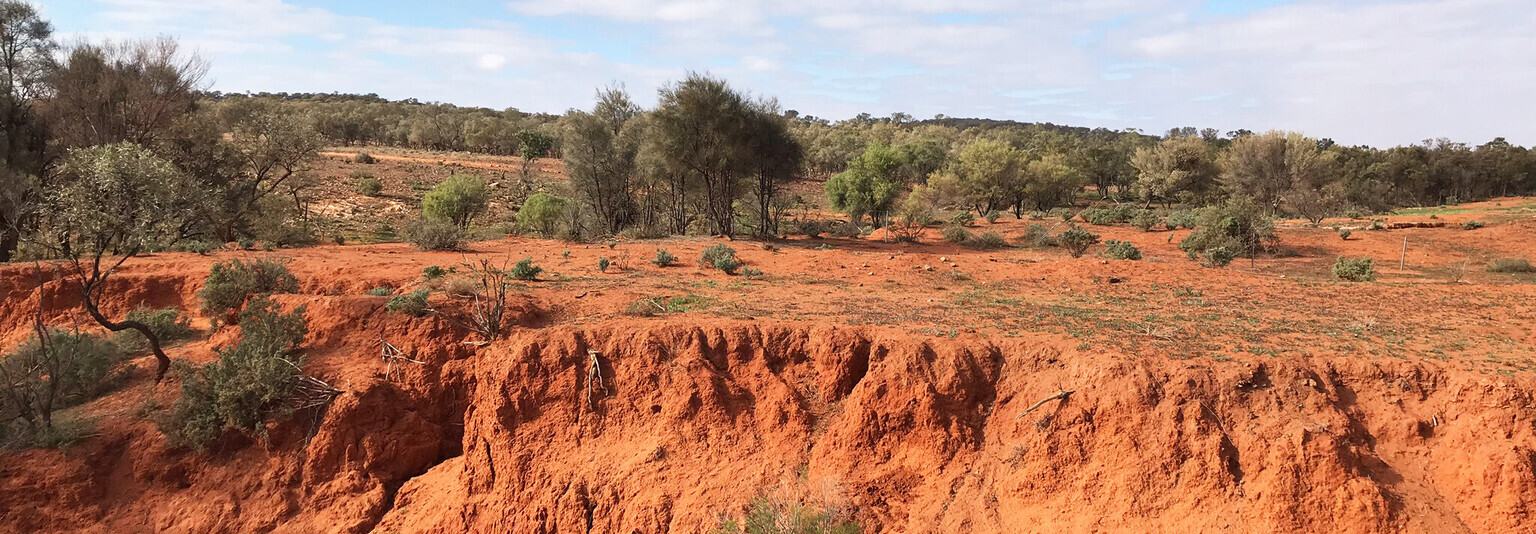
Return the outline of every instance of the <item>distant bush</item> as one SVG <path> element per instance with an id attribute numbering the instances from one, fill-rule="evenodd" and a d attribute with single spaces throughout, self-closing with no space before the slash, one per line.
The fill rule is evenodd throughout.
<path id="1" fill-rule="evenodd" d="M 1474 230 L 1482 228 L 1486 225 L 1482 221 L 1471 220 L 1473 221 L 1468 221 L 1462 224 L 1461 228 L 1465 230 Z"/>
<path id="2" fill-rule="evenodd" d="M 488 197 L 486 183 L 478 176 L 466 174 L 455 174 L 435 187 L 422 198 L 422 212 L 425 218 L 437 221 L 446 221 L 463 228 L 468 226 L 469 222 L 486 208 Z"/>
<path id="3" fill-rule="evenodd" d="M 1334 276 L 1342 280 L 1358 282 L 1374 281 L 1375 277 L 1372 258 L 1353 258 L 1339 257 L 1333 267 L 1332 272 Z"/>
<path id="4" fill-rule="evenodd" d="M 1351 229 L 1343 228 L 1337 229 L 1337 234 L 1342 240 L 1347 240 L 1351 237 L 1352 233 Z"/>
<path id="5" fill-rule="evenodd" d="M 566 199 L 544 193 L 538 193 L 528 197 L 517 214 L 518 224 L 528 231 L 536 232 L 543 237 L 549 238 L 555 235 L 559 222 L 564 218 L 568 203 Z"/>
<path id="6" fill-rule="evenodd" d="M 1109 240 L 1105 242 L 1106 247 L 1105 256 L 1111 259 L 1128 260 L 1140 260 L 1142 256 L 1139 250 L 1132 243 L 1125 241 Z"/>
<path id="7" fill-rule="evenodd" d="M 1209 248 L 1204 251 L 1201 261 L 1203 266 L 1220 268 L 1228 265 L 1238 256 L 1233 250 L 1225 246 L 1218 246 Z"/>
<path id="8" fill-rule="evenodd" d="M 960 225 L 952 224 L 944 227 L 941 231 L 942 237 L 948 242 L 956 244 L 963 244 L 972 240 L 973 236 L 967 229 Z"/>
<path id="9" fill-rule="evenodd" d="M 423 269 L 422 276 L 423 280 L 434 280 L 442 277 L 447 274 L 447 270 L 437 265 L 432 265 Z"/>
<path id="10" fill-rule="evenodd" d="M 174 307 L 155 309 L 140 307 L 129 312 L 126 316 L 127 320 L 143 323 L 154 333 L 162 345 L 191 338 L 195 333 L 188 318 L 184 316 Z M 137 330 L 129 329 L 117 332 L 113 336 L 113 342 L 127 353 L 135 353 L 148 350 L 148 340 Z"/>
<path id="11" fill-rule="evenodd" d="M 516 263 L 510 273 L 511 277 L 518 280 L 530 281 L 535 280 L 542 271 L 542 267 L 534 266 L 531 257 L 522 260 Z"/>
<path id="12" fill-rule="evenodd" d="M 972 226 L 974 223 L 975 215 L 968 211 L 962 211 L 952 216 L 949 222 L 952 225 L 963 227 Z"/>
<path id="13" fill-rule="evenodd" d="M 665 267 L 673 265 L 677 261 L 677 257 L 669 252 L 665 249 L 658 249 L 655 258 L 650 262 L 659 267 Z"/>
<path id="14" fill-rule="evenodd" d="M 1149 231 L 1162 220 L 1151 210 L 1139 210 L 1130 221 L 1133 226 L 1144 231 Z"/>
<path id="15" fill-rule="evenodd" d="M 1181 209 L 1171 211 L 1164 221 L 1165 226 L 1170 230 L 1180 228 L 1190 229 L 1195 227 L 1197 220 L 1198 212 L 1194 210 Z"/>
<path id="16" fill-rule="evenodd" d="M 270 418 L 283 418 L 291 411 L 286 402 L 292 394 L 303 358 L 296 351 L 307 333 L 303 306 L 284 315 L 268 297 L 261 296 L 252 299 L 240 315 L 241 340 L 232 347 L 220 349 L 216 360 L 199 368 L 180 361 L 178 374 L 183 377 L 181 395 L 160 427 L 172 445 L 202 450 L 229 429 L 264 437 L 264 422 Z"/>
<path id="17" fill-rule="evenodd" d="M 990 224 L 994 224 L 999 219 L 1001 214 L 997 210 L 993 210 L 986 213 L 983 218 Z"/>
<path id="18" fill-rule="evenodd" d="M 1008 246 L 1005 238 L 1001 235 L 995 232 L 988 231 L 976 235 L 964 244 L 969 247 L 982 250 L 992 250 L 1004 248 Z"/>
<path id="19" fill-rule="evenodd" d="M 1099 242 L 1100 236 L 1076 227 L 1073 227 L 1060 233 L 1055 239 L 1062 247 L 1066 248 L 1072 257 L 1080 257 L 1094 244 Z"/>
<path id="20" fill-rule="evenodd" d="M 222 248 L 221 244 L 205 240 L 189 240 L 177 244 L 176 248 L 181 251 L 194 253 L 200 255 L 207 255 L 212 252 Z"/>
<path id="21" fill-rule="evenodd" d="M 422 218 L 412 222 L 406 229 L 407 239 L 423 251 L 448 251 L 459 250 L 462 246 L 465 235 L 464 228 L 447 221 Z"/>
<path id="22" fill-rule="evenodd" d="M 387 302 L 385 307 L 387 311 L 406 314 L 415 317 L 419 317 L 425 314 L 427 307 L 427 299 L 430 293 L 425 289 L 419 289 L 407 295 L 399 295 L 392 298 Z"/>
<path id="23" fill-rule="evenodd" d="M 1118 205 L 1107 208 L 1090 208 L 1083 210 L 1080 214 L 1089 224 L 1100 225 L 1109 225 L 1129 223 L 1135 216 L 1139 209 L 1131 205 Z"/>
<path id="24" fill-rule="evenodd" d="M 378 223 L 373 230 L 373 240 L 376 242 L 394 242 L 399 239 L 398 235 L 394 227 L 387 223 Z"/>
<path id="25" fill-rule="evenodd" d="M 377 159 L 365 152 L 358 152 L 353 158 L 353 162 L 363 164 L 372 164 L 376 163 Z"/>
<path id="26" fill-rule="evenodd" d="M 862 233 L 862 229 L 856 221 L 851 221 L 839 223 L 831 224 L 825 228 L 826 232 L 836 237 L 847 238 L 859 237 Z"/>
<path id="27" fill-rule="evenodd" d="M 742 276 L 749 279 L 756 279 L 760 278 L 764 276 L 764 272 L 760 270 L 752 268 L 744 267 L 741 271 Z"/>
<path id="28" fill-rule="evenodd" d="M 611 261 L 605 257 L 601 257 L 598 261 L 598 267 L 600 271 L 605 273 L 611 265 Z"/>
<path id="29" fill-rule="evenodd" d="M 1247 258 L 1267 249 L 1279 239 L 1275 235 L 1273 221 L 1252 200 L 1240 197 L 1231 199 L 1224 204 L 1202 208 L 1199 212 L 1194 230 L 1178 245 L 1191 260 L 1207 256 L 1207 263 L 1216 266 L 1222 266 L 1230 262 L 1212 261 L 1208 258 L 1212 253 L 1241 255 Z"/>
<path id="30" fill-rule="evenodd" d="M 861 530 L 857 523 L 840 521 L 835 514 L 828 511 L 816 511 L 806 505 L 796 502 L 782 502 L 761 498 L 754 500 L 743 518 L 739 521 L 731 519 L 723 519 L 711 534 L 858 534 Z"/>
<path id="31" fill-rule="evenodd" d="M 1536 272 L 1536 268 L 1531 264 L 1527 258 L 1521 257 L 1513 258 L 1501 258 L 1493 260 L 1488 267 L 1488 272 L 1503 273 L 1529 273 Z"/>
<path id="32" fill-rule="evenodd" d="M 1055 237 L 1051 233 L 1049 228 L 1043 224 L 1039 223 L 1032 223 L 1027 227 L 1025 232 L 1020 241 L 1027 246 L 1038 248 L 1042 248 L 1053 247 L 1057 245 Z"/>
<path id="33" fill-rule="evenodd" d="M 381 286 L 370 289 L 364 293 L 370 296 L 376 296 L 380 297 L 389 296 L 394 293 L 394 289 L 386 286 Z"/>
<path id="34" fill-rule="evenodd" d="M 359 194 L 372 197 L 382 194 L 383 185 L 381 181 L 366 171 L 359 170 L 352 173 L 352 177 L 354 181 L 353 191 Z"/>
<path id="35" fill-rule="evenodd" d="M 292 293 L 298 291 L 298 279 L 288 271 L 285 261 L 262 259 L 246 262 L 237 258 L 225 263 L 214 263 L 203 287 L 198 293 L 202 303 L 203 315 L 216 319 L 241 307 L 249 297 L 256 294 L 275 293 Z"/>
<path id="36" fill-rule="evenodd" d="M 717 269 L 728 274 L 735 274 L 741 263 L 737 258 L 736 250 L 724 244 L 718 244 L 703 250 L 699 264 L 704 267 Z"/>
<path id="37" fill-rule="evenodd" d="M 812 220 L 807 220 L 798 222 L 798 232 L 812 238 L 819 238 L 824 230 L 822 223 L 820 221 Z"/>

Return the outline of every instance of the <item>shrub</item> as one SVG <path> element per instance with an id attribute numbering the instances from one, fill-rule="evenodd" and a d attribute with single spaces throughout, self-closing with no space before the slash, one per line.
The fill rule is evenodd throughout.
<path id="1" fill-rule="evenodd" d="M 704 267 L 717 269 L 728 274 L 735 274 L 741 264 L 737 257 L 735 249 L 723 244 L 718 244 L 703 250 L 699 264 Z"/>
<path id="2" fill-rule="evenodd" d="M 1352 233 L 1351 229 L 1343 228 L 1337 229 L 1337 234 L 1342 240 L 1347 240 L 1351 237 Z"/>
<path id="3" fill-rule="evenodd" d="M 383 297 L 392 295 L 394 293 L 394 289 L 386 286 L 381 286 L 370 289 L 364 293 L 367 295 L 372 296 Z"/>
<path id="4" fill-rule="evenodd" d="M 422 198 L 422 212 L 425 218 L 438 221 L 446 221 L 462 228 L 467 227 L 470 221 L 485 209 L 487 204 L 487 188 L 485 182 L 477 176 L 466 174 L 455 174 L 435 187 Z"/>
<path id="5" fill-rule="evenodd" d="M 1493 260 L 1488 267 L 1488 272 L 1503 273 L 1529 273 L 1536 272 L 1536 268 L 1525 257 L 1518 257 L 1514 258 L 1501 258 Z"/>
<path id="6" fill-rule="evenodd" d="M 798 226 L 798 231 L 810 238 L 819 238 L 824 230 L 822 223 L 820 221 L 812 220 L 808 220 L 804 221 L 801 221 Z"/>
<path id="7" fill-rule="evenodd" d="M 374 164 L 377 160 L 371 154 L 364 152 L 358 152 L 353 158 L 353 162 L 363 164 Z"/>
<path id="8" fill-rule="evenodd" d="M 663 299 L 656 297 L 647 297 L 635 301 L 626 306 L 621 313 L 625 315 L 639 317 L 651 317 L 667 311 Z"/>
<path id="9" fill-rule="evenodd" d="M 531 257 L 522 260 L 516 263 L 510 273 L 511 277 L 518 280 L 533 281 L 542 272 L 542 268 L 533 265 Z"/>
<path id="10" fill-rule="evenodd" d="M 179 310 L 174 307 L 155 309 L 140 307 L 129 312 L 126 316 L 127 320 L 143 323 L 154 333 L 163 346 L 170 343 L 191 338 L 195 333 L 188 318 L 180 314 Z M 137 330 L 129 329 L 115 333 L 113 342 L 127 353 L 137 353 L 148 349 L 147 339 Z"/>
<path id="11" fill-rule="evenodd" d="M 996 223 L 996 222 L 1000 217 L 1001 214 L 998 211 L 994 210 L 986 213 L 983 218 L 990 224 Z"/>
<path id="12" fill-rule="evenodd" d="M 467 298 L 472 297 L 477 294 L 480 288 L 477 282 L 470 278 L 460 276 L 448 280 L 443 289 L 444 293 L 452 297 L 463 298 Z"/>
<path id="13" fill-rule="evenodd" d="M 1107 208 L 1091 208 L 1084 210 L 1081 214 L 1085 221 L 1095 225 L 1109 225 L 1126 223 L 1131 221 L 1138 211 L 1134 206 L 1128 205 L 1119 205 Z"/>
<path id="14" fill-rule="evenodd" d="M 1178 245 L 1192 259 L 1208 256 L 1216 249 L 1226 249 L 1222 254 L 1230 253 L 1249 258 L 1272 245 L 1276 240 L 1273 222 L 1252 200 L 1240 197 L 1231 199 L 1225 204 L 1202 208 L 1199 213 L 1194 231 Z M 1213 265 L 1222 266 L 1229 262 L 1210 261 Z"/>
<path id="15" fill-rule="evenodd" d="M 407 238 L 420 249 L 424 251 L 450 251 L 460 249 L 465 236 L 464 228 L 447 221 L 423 218 L 412 222 L 406 229 Z"/>
<path id="16" fill-rule="evenodd" d="M 419 289 L 407 295 L 399 295 L 392 298 L 387 302 L 385 307 L 387 311 L 406 314 L 415 317 L 419 317 L 425 314 L 427 307 L 427 299 L 429 295 L 429 291 L 425 289 Z"/>
<path id="17" fill-rule="evenodd" d="M 1179 228 L 1184 228 L 1188 229 L 1195 228 L 1198 214 L 1196 210 L 1173 210 L 1165 219 L 1164 223 L 1167 228 L 1171 230 Z"/>
<path id="18" fill-rule="evenodd" d="M 829 225 L 826 229 L 827 232 L 836 237 L 847 238 L 859 237 L 862 233 L 862 229 L 856 221 L 849 221 Z"/>
<path id="19" fill-rule="evenodd" d="M 298 279 L 287 270 L 286 261 L 263 259 L 248 262 L 235 258 L 227 263 L 214 263 L 203 288 L 198 294 L 202 302 L 202 311 L 205 315 L 216 319 L 240 308 L 251 295 L 269 293 L 292 293 L 298 291 Z"/>
<path id="20" fill-rule="evenodd" d="M 598 267 L 601 272 L 606 272 L 611 264 L 610 260 L 605 257 L 601 257 L 598 261 Z"/>
<path id="21" fill-rule="evenodd" d="M 975 236 L 966 243 L 967 246 L 982 250 L 993 250 L 1007 247 L 1007 241 L 1003 236 L 995 232 L 988 231 L 979 234 Z"/>
<path id="22" fill-rule="evenodd" d="M 568 202 L 563 198 L 543 193 L 537 193 L 527 198 L 517 214 L 518 223 L 526 230 L 536 232 L 543 237 L 553 237 L 556 232 L 557 225 L 564 217 Z"/>
<path id="23" fill-rule="evenodd" d="M 950 224 L 955 226 L 966 227 L 974 225 L 975 216 L 970 211 L 963 211 L 955 214 L 950 220 Z"/>
<path id="24" fill-rule="evenodd" d="M 1053 247 L 1057 245 L 1056 239 L 1052 235 L 1049 228 L 1040 223 L 1032 223 L 1027 228 L 1020 241 L 1029 246 L 1039 248 Z"/>
<path id="25" fill-rule="evenodd" d="M 1126 260 L 1140 260 L 1142 256 L 1139 250 L 1132 243 L 1125 241 L 1109 240 L 1105 242 L 1106 246 L 1105 256 L 1111 259 Z"/>
<path id="26" fill-rule="evenodd" d="M 78 417 L 58 417 L 53 420 L 51 425 L 38 429 L 32 434 L 30 445 L 36 448 L 56 449 L 67 453 L 70 448 L 96 433 L 96 426 L 94 420 Z"/>
<path id="27" fill-rule="evenodd" d="M 787 502 L 759 498 L 754 500 L 741 521 L 723 519 L 712 534 L 858 534 L 861 530 L 857 523 L 840 521 L 836 515 L 829 511 L 815 511 L 806 505 L 796 502 Z"/>
<path id="28" fill-rule="evenodd" d="M 194 253 L 200 255 L 206 255 L 223 247 L 221 244 L 205 240 L 191 240 L 182 242 L 177 244 L 177 249 L 181 251 Z"/>
<path id="29" fill-rule="evenodd" d="M 1202 265 L 1209 267 L 1224 267 L 1228 265 L 1236 258 L 1237 254 L 1231 249 L 1225 246 L 1216 246 L 1205 250 L 1202 260 Z"/>
<path id="30" fill-rule="evenodd" d="M 240 314 L 241 339 L 232 347 L 219 350 L 217 360 L 197 369 L 181 361 L 179 375 L 183 377 L 181 394 L 160 427 L 172 445 L 202 450 L 229 429 L 264 437 L 264 423 L 267 419 L 285 417 L 291 410 L 286 404 L 293 391 L 303 359 L 296 351 L 307 332 L 303 305 L 288 314 L 282 314 L 268 297 L 255 297 Z"/>
<path id="31" fill-rule="evenodd" d="M 396 231 L 393 226 L 387 223 L 380 223 L 373 229 L 373 240 L 376 242 L 393 242 L 399 239 Z"/>
<path id="32" fill-rule="evenodd" d="M 1332 274 L 1339 279 L 1348 281 L 1361 282 L 1373 281 L 1375 277 L 1372 258 L 1353 258 L 1339 257 L 1332 269 Z"/>
<path id="33" fill-rule="evenodd" d="M 250 237 L 239 237 L 237 240 L 237 246 L 242 250 L 252 250 L 255 246 L 255 239 Z"/>
<path id="34" fill-rule="evenodd" d="M 46 334 L 46 343 L 33 336 L 11 353 L 0 357 L 0 374 L 7 382 L 0 385 L 0 413 L 9 417 L 20 417 L 29 422 L 34 431 L 39 423 L 45 428 L 54 411 L 93 399 L 115 387 L 124 375 L 114 370 L 122 360 L 122 351 L 113 342 L 99 336 L 50 328 Z"/>
<path id="35" fill-rule="evenodd" d="M 1070 255 L 1075 258 L 1080 257 L 1086 252 L 1088 248 L 1094 244 L 1099 242 L 1100 236 L 1074 226 L 1062 232 L 1056 237 L 1056 241 L 1063 247 L 1067 249 Z"/>
<path id="36" fill-rule="evenodd" d="M 1474 230 L 1479 229 L 1485 226 L 1484 222 L 1473 220 L 1472 221 L 1468 221 L 1462 224 L 1461 228 L 1465 230 Z"/>
<path id="37" fill-rule="evenodd" d="M 381 181 L 366 171 L 357 171 L 351 174 L 354 181 L 353 191 L 358 194 L 371 197 L 377 196 L 382 193 L 383 185 Z"/>
<path id="38" fill-rule="evenodd" d="M 764 272 L 753 268 L 744 267 L 741 271 L 742 276 L 749 279 L 756 279 L 760 278 L 764 276 Z"/>
<path id="39" fill-rule="evenodd" d="M 1374 219 L 1371 223 L 1369 230 L 1374 231 L 1378 231 L 1385 230 L 1386 226 L 1382 220 L 1378 219 Z"/>
<path id="40" fill-rule="evenodd" d="M 436 265 L 432 265 L 423 269 L 422 276 L 423 279 L 428 281 L 437 279 L 442 277 L 448 272 L 443 268 Z"/>
<path id="41" fill-rule="evenodd" d="M 973 235 L 961 225 L 956 224 L 952 224 L 944 227 L 941 233 L 942 237 L 948 242 L 958 244 L 963 244 L 972 240 Z"/>
<path id="42" fill-rule="evenodd" d="M 1158 224 L 1161 219 L 1151 210 L 1139 210 L 1130 221 L 1133 226 L 1144 231 L 1149 231 Z"/>
<path id="43" fill-rule="evenodd" d="M 677 261 L 677 257 L 669 252 L 665 249 L 658 249 L 655 258 L 650 262 L 659 267 L 665 267 L 673 265 Z"/>

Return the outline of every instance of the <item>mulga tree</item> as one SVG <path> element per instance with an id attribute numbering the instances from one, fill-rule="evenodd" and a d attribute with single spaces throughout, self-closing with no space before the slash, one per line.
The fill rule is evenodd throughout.
<path id="1" fill-rule="evenodd" d="M 637 211 L 632 184 L 640 142 L 639 132 L 632 120 L 640 115 L 640 108 L 632 102 L 622 88 L 614 87 L 599 91 L 597 103 L 591 112 L 573 111 L 568 119 L 562 154 L 574 186 L 608 233 L 616 233 L 633 223 Z"/>
<path id="2" fill-rule="evenodd" d="M 662 156 L 672 169 L 692 175 L 704 192 L 704 211 L 716 234 L 729 236 L 735 233 L 735 202 L 741 194 L 745 173 L 752 167 L 746 163 L 750 158 L 750 130 L 758 122 L 753 119 L 756 111 L 746 96 L 730 87 L 725 81 L 692 72 L 684 80 L 664 86 L 659 92 L 659 106 L 653 113 L 652 127 Z"/>
<path id="3" fill-rule="evenodd" d="M 70 150 L 62 162 L 45 197 L 43 209 L 47 239 L 40 240 L 39 246 L 53 248 L 50 252 L 63 259 L 63 267 L 80 287 L 84 309 L 98 324 L 112 332 L 135 330 L 144 336 L 157 362 L 156 381 L 162 379 L 170 364 L 156 333 L 147 325 L 138 321 L 110 319 L 101 309 L 108 281 L 128 260 L 141 254 L 165 248 L 187 237 L 185 221 L 194 216 L 200 192 L 194 181 L 167 161 L 136 144 L 125 142 Z"/>
<path id="4" fill-rule="evenodd" d="M 54 66 L 52 54 L 56 47 L 52 37 L 52 26 L 40 18 L 36 10 L 29 3 L 12 0 L 0 0 L 0 263 L 9 262 L 19 243 L 27 214 L 36 203 L 38 179 L 43 176 L 46 163 L 47 128 L 34 105 L 44 89 L 44 83 Z"/>
<path id="5" fill-rule="evenodd" d="M 779 113 L 778 103 L 771 99 L 757 102 L 748 132 L 746 152 L 747 173 L 754 181 L 753 189 L 759 220 L 756 230 L 758 237 L 777 236 L 779 215 L 775 207 L 779 186 L 791 179 L 800 167 L 803 156 L 802 148 L 789 132 L 786 118 Z"/>
<path id="6" fill-rule="evenodd" d="M 1210 144 L 1199 136 L 1191 135 L 1181 135 L 1167 138 L 1155 146 L 1138 148 L 1130 159 L 1139 174 L 1133 187 L 1149 206 L 1154 200 L 1170 204 L 1182 194 L 1198 199 L 1208 196 L 1217 184 L 1219 174 L 1215 156 Z"/>

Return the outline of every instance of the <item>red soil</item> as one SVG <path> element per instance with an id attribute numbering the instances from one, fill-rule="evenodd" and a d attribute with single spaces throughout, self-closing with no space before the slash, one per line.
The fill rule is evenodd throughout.
<path id="1" fill-rule="evenodd" d="M 272 427 L 266 441 L 232 436 L 202 455 L 168 448 L 152 422 L 177 395 L 176 377 L 155 387 L 144 356 L 128 386 L 73 413 L 97 419 L 98 434 L 68 452 L 36 450 L 0 455 L 0 532 L 703 532 L 765 492 L 843 509 L 869 532 L 1536 532 L 1536 287 L 1528 277 L 1482 272 L 1490 257 L 1536 256 L 1536 224 L 1520 199 L 1504 199 L 1440 217 L 1449 227 L 1357 232 L 1346 242 L 1329 229 L 1285 225 L 1282 240 L 1295 255 L 1207 270 L 1184 258 L 1167 232 L 1089 227 L 1142 248 L 1143 262 L 1073 259 L 1053 250 L 973 251 L 934 241 L 904 246 L 865 239 L 792 240 L 771 251 L 746 241 L 733 244 L 765 280 L 731 277 L 690 264 L 714 238 L 585 245 L 522 239 L 478 243 L 472 253 L 421 253 L 405 245 L 327 246 L 275 253 L 168 254 L 130 261 L 116 284 L 109 314 L 143 303 L 196 310 L 195 293 L 211 262 L 241 255 L 288 254 L 304 289 L 278 302 L 308 309 L 307 372 L 345 391 L 324 413 L 305 412 Z M 422 268 L 481 258 L 514 261 L 527 256 L 546 269 L 544 280 L 519 287 L 508 337 L 484 347 L 461 343 L 474 337 L 445 320 L 386 313 L 367 288 L 415 288 Z M 7 345 L 23 340 L 38 298 L 31 266 L 0 267 L 0 330 Z M 1377 283 L 1333 283 L 1326 273 L 1336 255 L 1376 257 Z M 46 314 L 53 324 L 85 323 L 66 280 L 45 283 Z M 237 329 L 223 328 L 172 350 L 172 356 L 205 362 Z M 671 296 L 682 311 L 648 319 L 618 313 L 637 298 Z M 378 356 L 380 337 L 426 364 L 388 367 Z M 598 352 L 606 391 L 588 386 L 590 350 Z M 663 269 L 646 263 L 660 246 L 684 263 Z M 989 228 L 1015 239 L 1030 221 L 1003 220 Z M 599 273 L 596 259 L 626 257 L 628 269 Z M 1026 409 L 1062 389 L 1075 391 L 1066 401 Z M 1472 217 L 1492 224 L 1471 232 L 1457 226 Z M 1410 241 L 1404 270 L 1397 267 L 1404 236 Z M 437 295 L 433 306 L 451 309 L 457 304 Z"/>

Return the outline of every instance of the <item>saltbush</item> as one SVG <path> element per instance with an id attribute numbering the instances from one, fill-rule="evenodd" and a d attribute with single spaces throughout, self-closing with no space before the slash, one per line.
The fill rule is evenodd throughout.
<path id="1" fill-rule="evenodd" d="M 1482 228 L 1486 225 L 1482 221 L 1471 220 L 1473 221 L 1468 221 L 1462 224 L 1461 228 L 1465 230 L 1474 230 Z"/>
<path id="2" fill-rule="evenodd" d="M 371 197 L 377 196 L 382 193 L 383 185 L 381 181 L 366 171 L 359 170 L 352 173 L 354 184 L 353 190 L 358 194 Z"/>
<path id="3" fill-rule="evenodd" d="M 407 238 L 420 249 L 424 251 L 448 251 L 459 250 L 462 246 L 465 235 L 463 228 L 448 221 L 423 218 L 413 221 L 406 229 Z"/>
<path id="4" fill-rule="evenodd" d="M 425 314 L 427 307 L 427 299 L 429 295 L 429 291 L 425 289 L 419 289 L 407 295 L 399 295 L 392 298 L 387 302 L 385 307 L 387 311 L 406 314 L 415 317 L 419 317 Z"/>
<path id="5" fill-rule="evenodd" d="M 796 502 L 772 501 L 764 497 L 754 500 L 743 518 L 739 521 L 731 519 L 723 519 L 711 534 L 858 534 L 861 528 L 857 523 L 841 521 L 836 515 L 828 511 L 817 511 L 806 505 Z"/>
<path id="6" fill-rule="evenodd" d="M 677 261 L 677 257 L 669 252 L 665 249 L 658 249 L 655 258 L 650 262 L 659 267 L 665 267 L 673 265 Z"/>
<path id="7" fill-rule="evenodd" d="M 1332 274 L 1341 280 L 1359 282 L 1373 281 L 1375 277 L 1373 266 L 1374 262 L 1372 258 L 1353 258 L 1339 257 L 1332 269 Z"/>
<path id="8" fill-rule="evenodd" d="M 1105 242 L 1106 247 L 1105 256 L 1111 259 L 1128 260 L 1140 260 L 1142 256 L 1139 250 L 1132 243 L 1125 241 L 1113 240 L 1109 240 Z"/>
<path id="9" fill-rule="evenodd" d="M 358 152 L 353 158 L 354 163 L 366 164 L 373 164 L 377 162 L 376 158 L 365 152 Z"/>
<path id="10" fill-rule="evenodd" d="M 1499 258 L 1492 261 L 1488 267 L 1488 272 L 1503 273 L 1529 273 L 1536 272 L 1536 267 L 1533 266 L 1527 258 L 1521 257 L 1516 257 L 1512 258 Z"/>
<path id="11" fill-rule="evenodd" d="M 237 258 L 225 263 L 216 263 L 212 266 L 203 288 L 198 294 L 202 302 L 201 310 L 205 315 L 216 319 L 232 311 L 240 309 L 250 295 L 270 293 L 293 293 L 298 291 L 298 279 L 288 271 L 285 260 L 260 259 L 248 262 Z"/>
<path id="12" fill-rule="evenodd" d="M 1058 243 L 1067 250 L 1072 257 L 1081 257 L 1087 250 L 1092 245 L 1099 242 L 1100 236 L 1074 226 L 1062 232 L 1055 238 Z"/>
<path id="13" fill-rule="evenodd" d="M 1025 234 L 1019 239 L 1022 243 L 1030 247 L 1041 248 L 1053 247 L 1057 245 L 1056 239 L 1051 233 L 1049 228 L 1045 225 L 1041 223 L 1032 223 L 1026 229 Z"/>
<path id="14" fill-rule="evenodd" d="M 741 263 L 738 259 L 736 250 L 724 244 L 718 244 L 703 250 L 699 264 L 704 267 L 717 269 L 728 274 L 735 274 Z"/>
<path id="15" fill-rule="evenodd" d="M 1149 231 L 1162 220 L 1151 210 L 1144 209 L 1137 212 L 1130 222 L 1135 227 L 1144 231 Z"/>
<path id="16" fill-rule="evenodd" d="M 963 244 L 973 240 L 973 235 L 967 229 L 960 225 L 956 224 L 952 224 L 944 227 L 941 231 L 942 237 L 948 242 L 956 244 Z"/>
<path id="17" fill-rule="evenodd" d="M 993 250 L 1007 247 L 1007 241 L 1003 236 L 995 232 L 988 231 L 976 235 L 964 244 L 972 248 L 983 250 Z"/>
<path id="18" fill-rule="evenodd" d="M 531 257 L 522 260 L 516 263 L 510 273 L 511 277 L 518 280 L 530 281 L 535 280 L 542 271 L 541 267 L 533 265 Z"/>
<path id="19" fill-rule="evenodd" d="M 1231 199 L 1225 204 L 1206 207 L 1200 210 L 1194 230 L 1178 244 L 1190 259 L 1206 258 L 1206 264 L 1222 266 L 1231 261 L 1219 261 L 1209 258 L 1213 254 L 1230 254 L 1249 257 L 1267 249 L 1278 240 L 1275 234 L 1273 220 L 1269 218 L 1259 206 L 1249 199 L 1239 197 Z"/>

